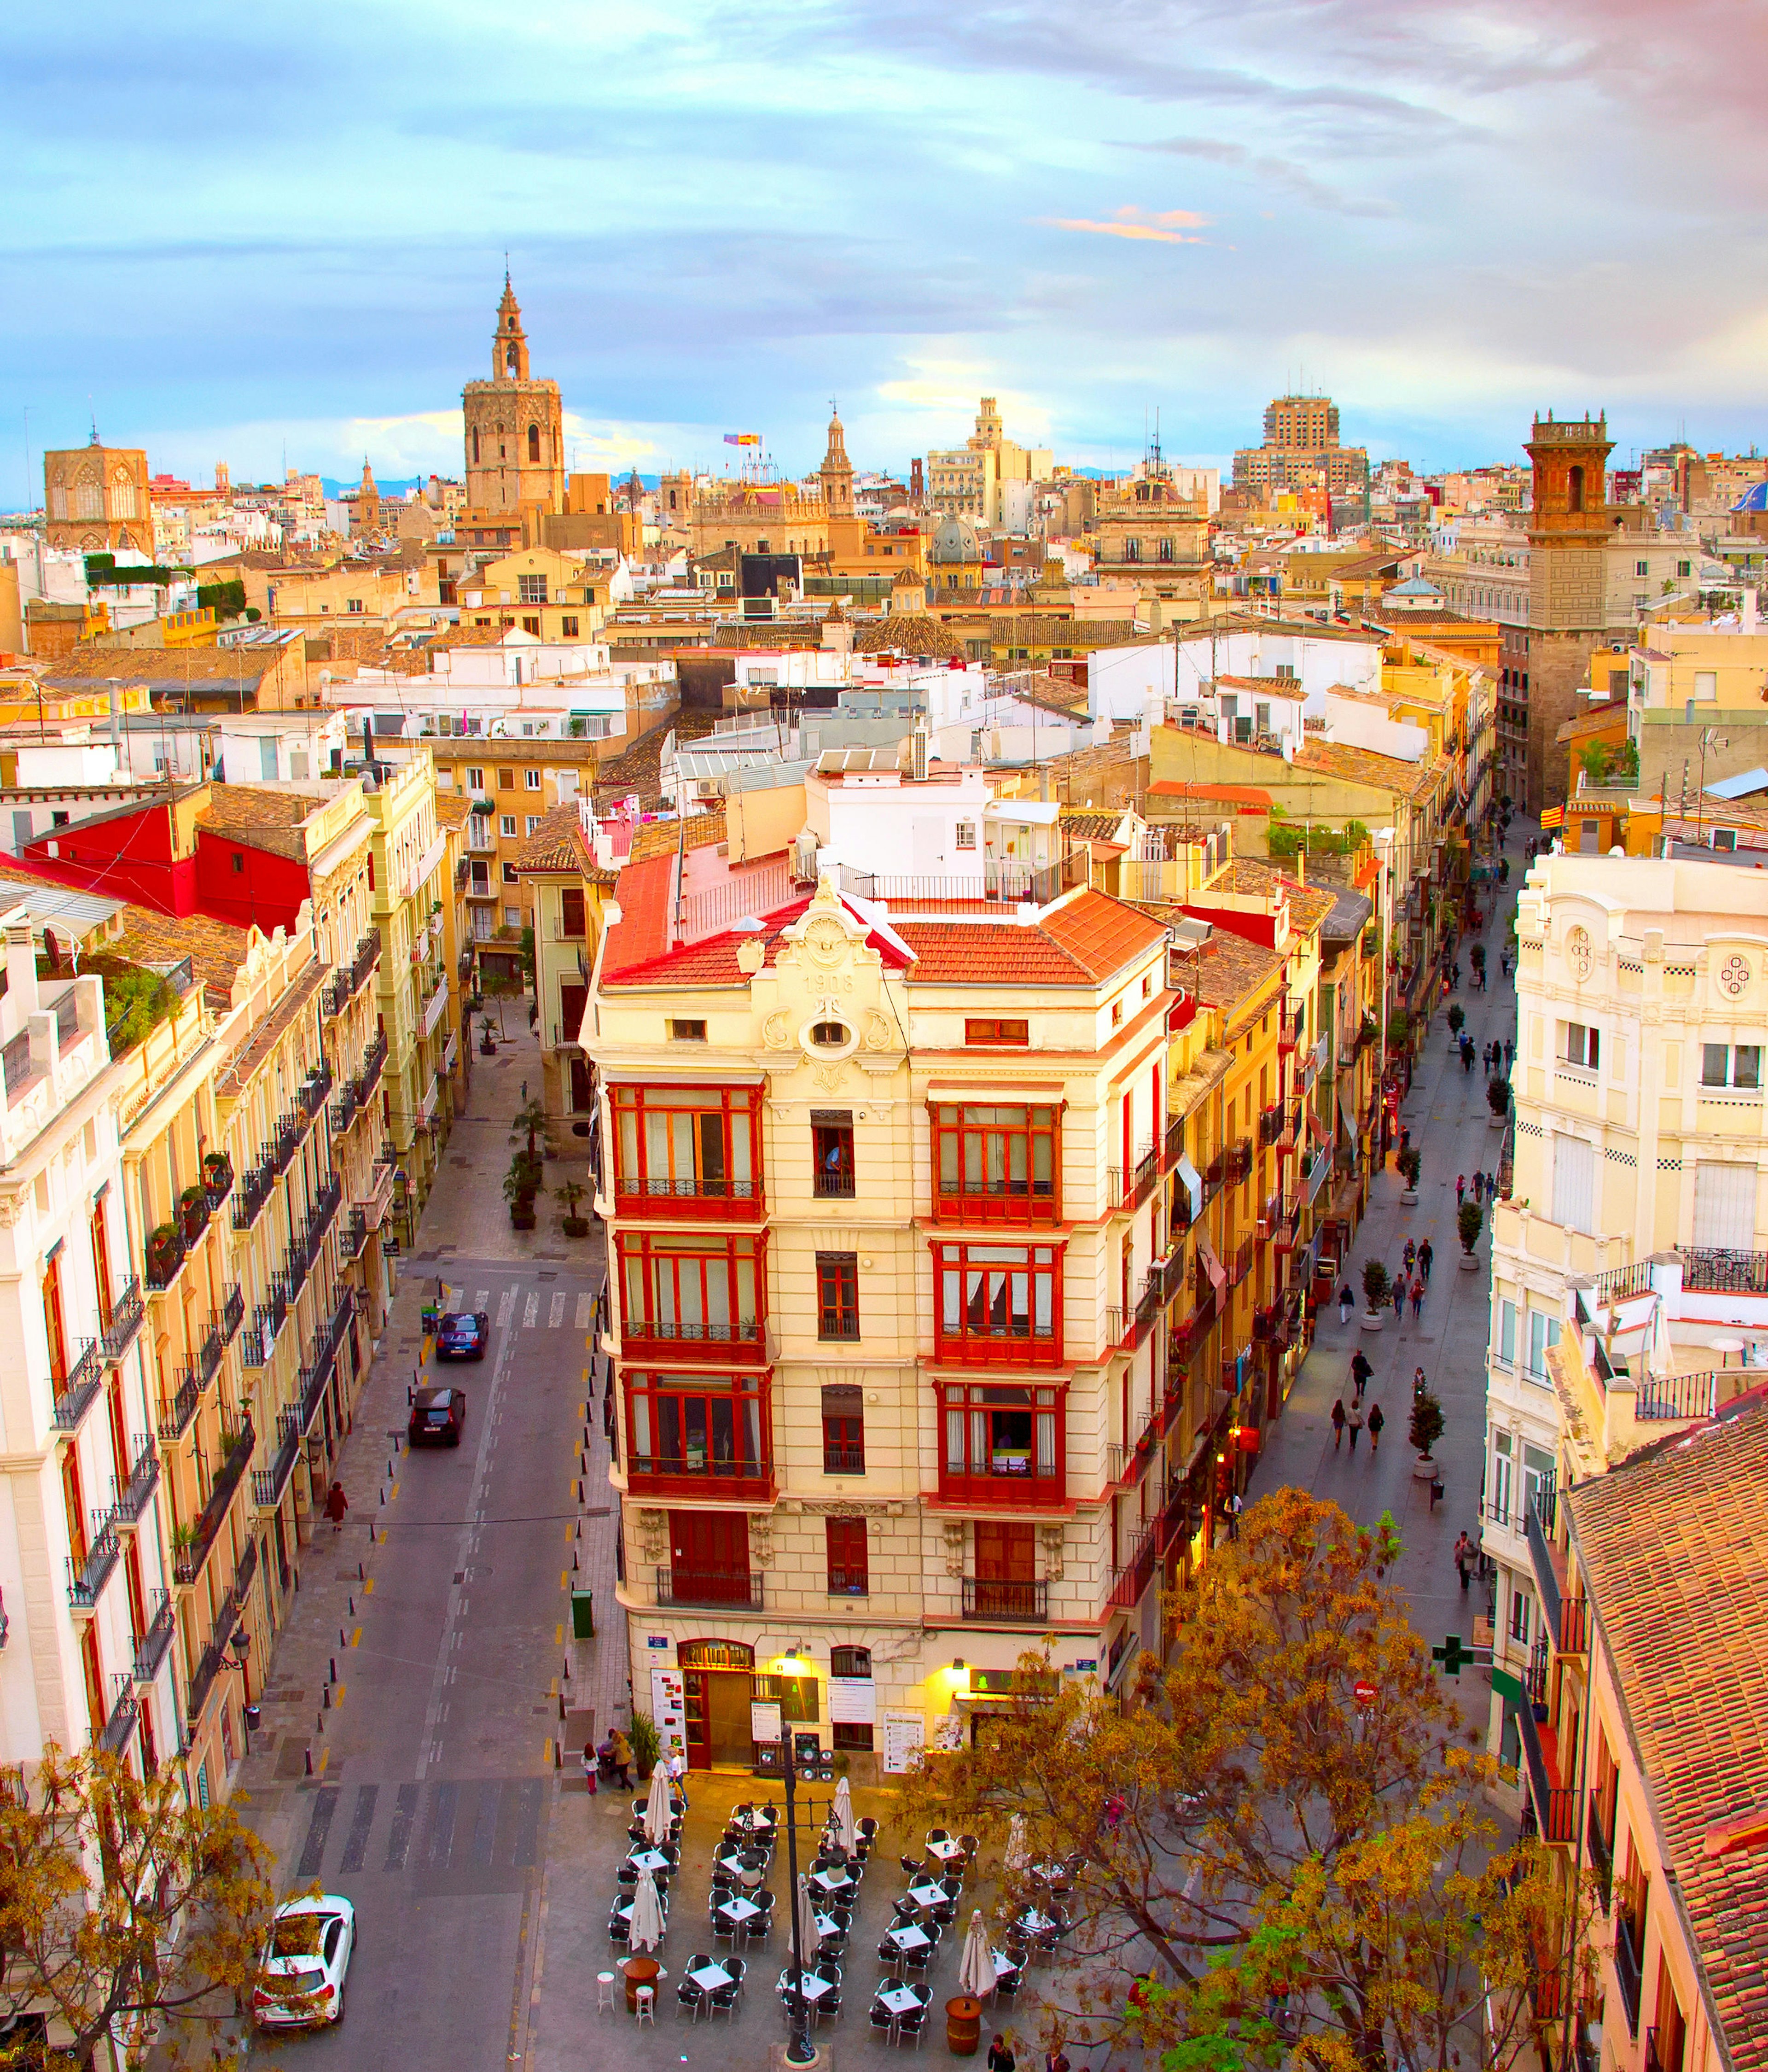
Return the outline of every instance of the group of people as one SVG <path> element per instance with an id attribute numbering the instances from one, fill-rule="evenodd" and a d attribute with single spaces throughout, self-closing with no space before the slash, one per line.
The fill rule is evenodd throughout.
<path id="1" fill-rule="evenodd" d="M 1514 1046 L 1512 1039 L 1507 1039 L 1501 1043 L 1495 1038 L 1481 1051 L 1483 1064 L 1489 1075 L 1496 1075 L 1501 1072 L 1507 1076 L 1510 1071 Z"/>
<path id="2" fill-rule="evenodd" d="M 1490 1198 L 1495 1201 L 1497 1191 L 1497 1182 L 1495 1176 L 1476 1170 L 1471 1182 L 1473 1199 L 1477 1207 Z M 1458 1175 L 1456 1184 L 1458 1210 L 1462 1205 L 1470 1186 L 1467 1175 Z"/>

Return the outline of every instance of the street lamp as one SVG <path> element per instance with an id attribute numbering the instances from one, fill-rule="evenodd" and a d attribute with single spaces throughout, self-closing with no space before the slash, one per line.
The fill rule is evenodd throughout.
<path id="1" fill-rule="evenodd" d="M 788 2040 L 785 2055 L 786 2063 L 801 2066 L 814 2064 L 817 2054 L 809 2039 L 807 2009 L 802 1991 L 803 1959 L 798 1890 L 794 1806 L 796 1776 L 793 1735 L 790 1723 L 782 1720 L 781 1734 L 788 1852 L 788 1893 L 790 1907 L 793 1962 L 790 1993 L 788 2002 Z"/>

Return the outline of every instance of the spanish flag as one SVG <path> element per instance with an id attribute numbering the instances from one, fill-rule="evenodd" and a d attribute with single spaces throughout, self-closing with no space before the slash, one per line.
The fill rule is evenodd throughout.
<path id="1" fill-rule="evenodd" d="M 738 433 L 724 434 L 724 442 L 732 446 L 759 446 L 761 442 L 761 435 L 752 433 Z"/>

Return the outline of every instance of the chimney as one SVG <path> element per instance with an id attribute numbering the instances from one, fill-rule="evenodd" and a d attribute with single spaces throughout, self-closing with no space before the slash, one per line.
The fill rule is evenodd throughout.
<path id="1" fill-rule="evenodd" d="M 925 781 L 927 776 L 928 762 L 928 734 L 925 718 L 917 718 L 912 735 L 911 775 L 914 781 Z"/>
<path id="2" fill-rule="evenodd" d="M 12 1011 L 9 1018 L 15 1031 L 26 1026 L 29 1016 L 39 1008 L 38 977 L 32 931 L 29 920 L 8 924 L 6 930 L 7 999 Z"/>

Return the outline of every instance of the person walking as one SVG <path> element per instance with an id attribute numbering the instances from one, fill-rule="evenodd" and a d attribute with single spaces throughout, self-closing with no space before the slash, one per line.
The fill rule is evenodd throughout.
<path id="1" fill-rule="evenodd" d="M 1425 1283 L 1428 1285 L 1434 1258 L 1434 1251 L 1430 1241 L 1427 1238 L 1420 1246 L 1418 1258 L 1419 1265 Z"/>
<path id="2" fill-rule="evenodd" d="M 1453 1558 L 1458 1573 L 1461 1591 L 1464 1593 L 1468 1590 L 1471 1575 L 1477 1563 L 1477 1552 L 1467 1533 L 1463 1530 L 1458 1537 L 1453 1550 Z"/>
<path id="3" fill-rule="evenodd" d="M 1349 1435 L 1351 1453 L 1354 1455 L 1358 1437 L 1364 1425 L 1364 1415 L 1360 1402 L 1354 1402 L 1346 1416 L 1346 1423 Z"/>
<path id="4" fill-rule="evenodd" d="M 1411 1286 L 1411 1301 L 1414 1322 L 1420 1320 L 1424 1295 L 1425 1284 L 1422 1276 L 1413 1278 Z"/>
<path id="5" fill-rule="evenodd" d="M 1378 1450 L 1379 1437 L 1385 1420 L 1378 1404 L 1372 1404 L 1368 1414 L 1367 1423 L 1371 1441 L 1372 1457 Z"/>
<path id="6" fill-rule="evenodd" d="M 610 1762 L 617 1776 L 617 1782 L 621 1790 L 630 1791 L 630 1766 L 634 1758 L 631 1744 L 621 1730 L 616 1727 L 611 1730 L 609 1738 Z"/>
<path id="7" fill-rule="evenodd" d="M 1466 1186 L 1466 1179 L 1465 1174 L 1458 1175 L 1456 1185 L 1458 1210 L 1462 1204 Z"/>
<path id="8" fill-rule="evenodd" d="M 585 1743 L 580 1757 L 587 1794 L 595 1796 L 597 1790 L 597 1751 L 593 1738 Z"/>
<path id="9" fill-rule="evenodd" d="M 1403 1322 L 1404 1306 L 1407 1286 L 1407 1277 L 1403 1272 L 1396 1280 L 1393 1285 L 1393 1298 L 1397 1321 Z"/>
<path id="10" fill-rule="evenodd" d="M 1511 1071 L 1513 1054 L 1513 1039 L 1507 1038 L 1503 1043 L 1503 1056 L 1504 1069 L 1507 1077 Z"/>
<path id="11" fill-rule="evenodd" d="M 1472 1190 L 1475 1204 L 1478 1206 L 1482 1202 L 1485 1185 L 1485 1175 L 1477 1170 L 1472 1178 Z"/>
<path id="12" fill-rule="evenodd" d="M 1404 1268 L 1409 1275 L 1413 1271 L 1417 1256 L 1415 1243 L 1409 1238 L 1405 1246 L 1402 1256 Z"/>
<path id="13" fill-rule="evenodd" d="M 1014 2053 L 1003 2036 L 998 2034 L 994 2037 L 987 2060 L 987 2072 L 1015 2072 L 1016 2059 Z"/>
<path id="14" fill-rule="evenodd" d="M 1360 1346 L 1351 1363 L 1351 1371 L 1354 1383 L 1354 1394 L 1360 1402 L 1368 1383 L 1372 1375 L 1372 1365 Z"/>
<path id="15" fill-rule="evenodd" d="M 1348 1325 L 1354 1305 L 1354 1295 L 1348 1281 L 1341 1285 L 1338 1299 L 1341 1325 Z"/>
<path id="16" fill-rule="evenodd" d="M 1335 1433 L 1334 1449 L 1336 1453 L 1341 1448 L 1347 1418 L 1345 1408 L 1341 1398 L 1335 1400 L 1330 1415 Z"/>
<path id="17" fill-rule="evenodd" d="M 1244 1508 L 1243 1500 L 1238 1492 L 1231 1490 L 1223 1506 L 1224 1514 L 1227 1521 L 1230 1542 L 1237 1540 L 1238 1522 Z"/>
<path id="18" fill-rule="evenodd" d="M 347 1500 L 340 1482 L 334 1480 L 330 1485 L 324 1506 L 324 1515 L 332 1523 L 334 1536 L 341 1533 L 343 1520 L 348 1508 Z"/>
<path id="19" fill-rule="evenodd" d="M 1425 1392 L 1428 1385 L 1425 1371 L 1421 1365 L 1415 1367 L 1413 1385 L 1413 1392 L 1415 1400 Z"/>

